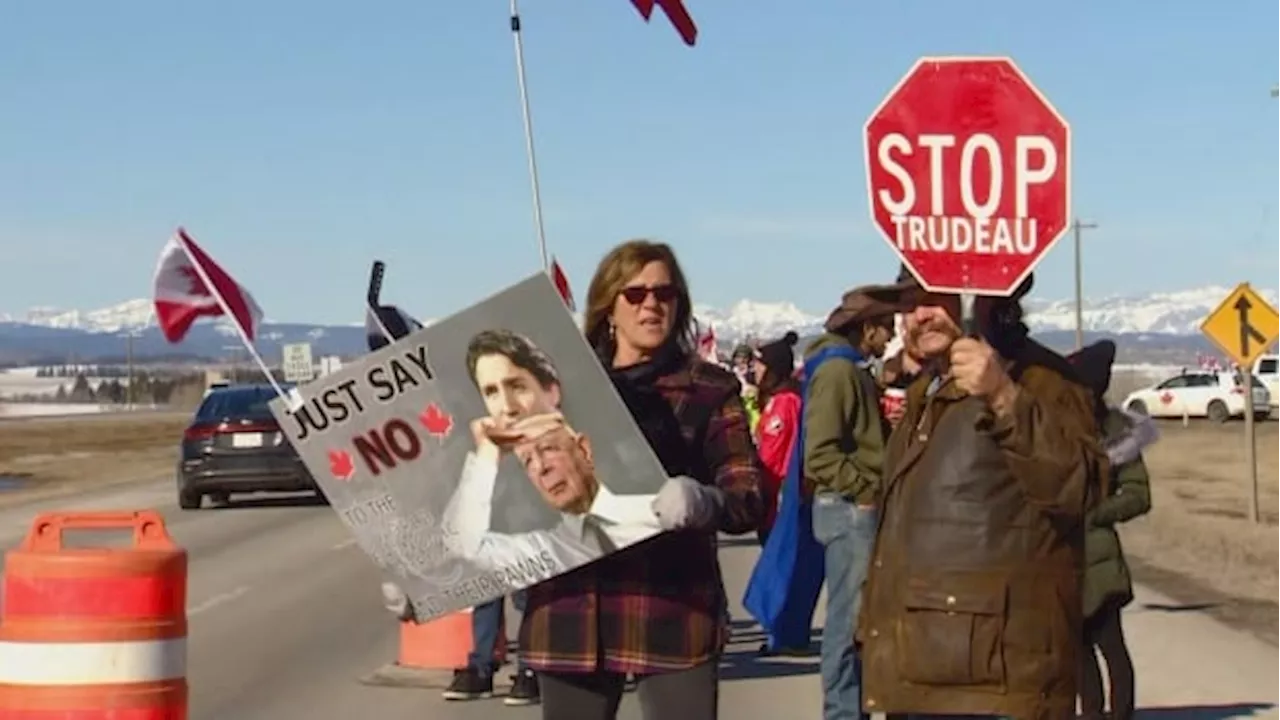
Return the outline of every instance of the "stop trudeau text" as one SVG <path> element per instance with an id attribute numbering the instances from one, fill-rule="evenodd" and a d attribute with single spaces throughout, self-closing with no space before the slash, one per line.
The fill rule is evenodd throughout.
<path id="1" fill-rule="evenodd" d="M 958 167 L 945 168 L 946 150 L 955 147 L 957 139 L 954 134 L 920 134 L 913 142 L 906 135 L 890 132 L 877 145 L 877 159 L 883 170 L 901 183 L 901 194 L 896 197 L 888 188 L 877 191 L 877 200 L 887 212 L 893 225 L 897 247 L 904 252 L 1031 255 L 1041 246 L 1037 218 L 1029 217 L 1029 188 L 1051 181 L 1058 170 L 1058 153 L 1050 138 L 1037 135 L 1016 136 L 1014 142 L 1012 217 L 997 214 L 1005 200 L 1004 165 L 1000 145 L 993 136 L 977 132 L 964 141 L 959 154 Z M 895 158 L 895 154 L 909 158 L 918 151 L 927 151 L 929 196 L 926 209 L 911 173 Z M 975 168 L 982 155 L 981 168 L 988 179 L 984 200 L 979 201 L 979 188 L 975 187 Z M 961 208 L 946 208 L 946 189 L 952 182 L 958 185 Z M 1039 162 L 1033 165 L 1032 156 L 1039 156 Z"/>
<path id="2" fill-rule="evenodd" d="M 365 410 L 368 396 L 382 405 L 392 402 L 399 396 L 434 380 L 434 374 L 429 364 L 426 345 L 420 345 L 403 351 L 379 364 L 372 365 L 364 375 L 365 387 L 359 387 L 357 378 L 350 378 L 326 389 L 309 399 L 290 415 L 295 421 L 292 431 L 292 441 L 303 441 L 339 426 Z"/>

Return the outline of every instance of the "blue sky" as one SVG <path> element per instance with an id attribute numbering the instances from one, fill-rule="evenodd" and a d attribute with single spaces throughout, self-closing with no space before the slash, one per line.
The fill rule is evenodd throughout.
<path id="1" fill-rule="evenodd" d="M 1070 3 L 809 0 L 787 4 L 760 0 L 686 0 L 701 30 L 698 47 L 686 48 L 658 11 L 647 26 L 626 0 L 525 0 L 521 7 L 548 236 L 580 295 L 601 253 L 627 236 L 653 236 L 673 242 L 687 268 L 697 302 L 724 305 L 740 298 L 789 301 L 821 313 L 850 285 L 892 278 L 897 264 L 868 218 L 860 132 L 866 117 L 918 55 L 1009 54 L 1073 124 L 1074 211 L 1102 226 L 1086 235 L 1086 288 L 1091 294 L 1135 293 L 1250 281 L 1272 289 L 1277 283 L 1277 101 L 1268 95 L 1277 78 L 1277 6 L 1261 0 L 1232 2 Z M 344 3 L 327 0 L 102 3 L 18 0 L 6 3 L 0 45 L 0 311 L 47 305 L 88 309 L 148 295 L 156 255 L 174 227 L 183 223 L 276 320 L 359 322 L 368 262 L 377 257 L 389 262 L 386 295 L 422 317 L 446 315 L 538 269 L 506 1 Z M 1052 298 L 1071 294 L 1071 247 L 1064 241 L 1038 271 L 1037 296 Z"/>

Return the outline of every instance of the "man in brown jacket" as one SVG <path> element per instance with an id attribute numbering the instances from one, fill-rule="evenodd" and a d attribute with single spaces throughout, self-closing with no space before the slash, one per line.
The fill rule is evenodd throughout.
<path id="1" fill-rule="evenodd" d="M 977 299 L 977 338 L 961 334 L 959 298 L 908 290 L 916 307 L 905 316 L 906 343 L 926 364 L 926 371 L 908 389 L 906 415 L 891 436 L 887 450 L 881 512 L 857 634 L 862 644 L 864 706 L 867 711 L 925 716 L 1007 717 L 1030 720 L 1063 720 L 1074 717 L 1081 632 L 1080 581 L 1083 547 L 1082 516 L 1107 461 L 1098 443 L 1090 398 L 1064 359 L 1029 339 L 1018 301 L 1030 288 L 1029 278 L 1012 298 Z"/>

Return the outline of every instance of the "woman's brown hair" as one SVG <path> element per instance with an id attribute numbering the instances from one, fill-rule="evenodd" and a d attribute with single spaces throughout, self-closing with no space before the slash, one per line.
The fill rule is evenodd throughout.
<path id="1" fill-rule="evenodd" d="M 668 270 L 673 287 L 677 290 L 677 298 L 671 334 L 666 341 L 677 343 L 681 350 L 687 353 L 693 350 L 695 343 L 690 295 L 686 279 L 671 247 L 664 243 L 637 239 L 624 242 L 612 249 L 600 262 L 588 288 L 583 330 L 588 342 L 607 360 L 612 360 L 613 342 L 609 330 L 609 320 L 618 297 L 628 282 L 652 262 L 662 262 Z"/>

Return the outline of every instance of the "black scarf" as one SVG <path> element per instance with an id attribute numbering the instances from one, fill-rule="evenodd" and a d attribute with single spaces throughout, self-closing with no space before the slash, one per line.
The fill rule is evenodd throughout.
<path id="1" fill-rule="evenodd" d="M 689 452 L 681 424 L 672 407 L 657 386 L 657 380 L 679 371 L 689 360 L 687 353 L 675 343 L 668 343 L 649 360 L 632 366 L 608 369 L 608 375 L 633 418 L 670 475 L 690 473 Z"/>
<path id="2" fill-rule="evenodd" d="M 639 390 L 652 389 L 658 379 L 678 370 L 687 360 L 686 353 L 674 342 L 663 345 L 650 359 L 640 363 L 622 368 L 609 367 L 608 373 L 615 386 L 627 386 Z M 606 365 L 611 365 L 611 358 L 607 358 Z"/>

